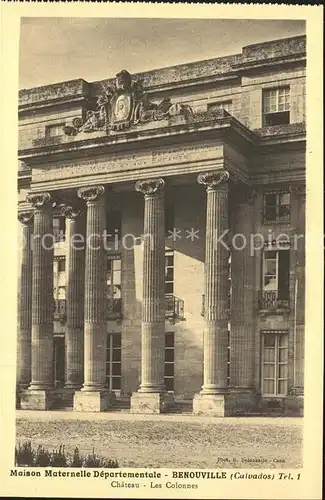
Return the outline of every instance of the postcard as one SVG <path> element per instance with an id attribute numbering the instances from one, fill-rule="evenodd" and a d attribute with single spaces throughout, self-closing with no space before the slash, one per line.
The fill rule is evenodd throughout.
<path id="1" fill-rule="evenodd" d="M 2 325 L 1 494 L 6 497 L 102 498 L 321 499 L 322 462 L 323 284 L 322 199 L 322 7 L 241 4 L 233 5 L 65 2 L 48 3 L 2 3 L 2 210 L 5 233 L 2 246 Z"/>

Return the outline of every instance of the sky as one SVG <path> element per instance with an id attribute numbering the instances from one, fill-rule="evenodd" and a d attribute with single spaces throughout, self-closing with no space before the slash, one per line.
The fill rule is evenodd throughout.
<path id="1" fill-rule="evenodd" d="M 305 22 L 297 20 L 263 20 L 191 19 L 91 18 L 29 18 L 22 18 L 20 36 L 20 65 L 19 88 L 29 88 L 73 79 L 82 78 L 88 82 L 110 78 L 122 69 L 127 69 L 131 74 L 174 65 L 233 54 L 241 52 L 243 46 L 270 40 L 305 34 Z"/>

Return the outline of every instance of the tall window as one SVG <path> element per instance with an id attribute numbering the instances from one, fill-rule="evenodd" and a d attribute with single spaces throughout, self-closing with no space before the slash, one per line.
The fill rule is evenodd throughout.
<path id="1" fill-rule="evenodd" d="M 167 391 L 174 391 L 174 372 L 175 350 L 175 345 L 174 332 L 166 332 L 165 337 L 165 349 L 164 380 L 165 386 Z"/>
<path id="2" fill-rule="evenodd" d="M 53 219 L 53 234 L 54 240 L 55 242 L 64 241 L 65 239 L 65 233 L 66 229 L 65 218 L 64 216 L 55 216 Z"/>
<path id="3" fill-rule="evenodd" d="M 53 340 L 53 359 L 54 361 L 53 365 L 54 373 L 54 384 L 56 388 L 63 388 L 65 381 L 65 340 L 64 335 L 54 335 Z"/>
<path id="4" fill-rule="evenodd" d="M 264 300 L 268 301 L 289 301 L 289 290 L 290 254 L 290 250 L 271 250 L 269 251 L 264 251 L 263 258 L 263 291 L 265 294 Z M 271 303 L 267 305 L 271 305 Z"/>
<path id="5" fill-rule="evenodd" d="M 121 390 L 121 334 L 119 333 L 107 334 L 106 364 L 106 381 L 110 391 Z"/>
<path id="6" fill-rule="evenodd" d="M 107 287 L 108 313 L 121 313 L 121 260 L 120 255 L 108 255 L 107 262 L 107 275 L 106 279 Z"/>
<path id="7" fill-rule="evenodd" d="M 58 261 L 58 266 L 57 268 L 59 273 L 61 272 L 65 272 L 65 267 L 66 261 L 64 257 L 63 258 L 59 258 Z"/>
<path id="8" fill-rule="evenodd" d="M 264 196 L 264 223 L 273 223 L 290 222 L 290 192 L 267 192 Z"/>
<path id="9" fill-rule="evenodd" d="M 261 376 L 262 385 L 261 389 L 263 394 L 269 396 L 286 395 L 288 388 L 288 331 L 274 331 L 262 331 L 262 347 L 261 366 L 262 378 Z"/>
<path id="10" fill-rule="evenodd" d="M 173 251 L 167 251 L 165 254 L 165 294 L 173 294 L 174 290 L 174 255 Z"/>
<path id="11" fill-rule="evenodd" d="M 219 109 L 223 109 L 229 113 L 232 114 L 232 108 L 233 108 L 231 100 L 228 100 L 224 101 L 216 102 L 212 103 L 208 103 L 207 107 L 208 111 L 214 111 Z"/>
<path id="12" fill-rule="evenodd" d="M 281 87 L 276 89 L 272 89 L 263 91 L 263 126 L 272 126 L 290 123 L 290 89 L 287 85 L 286 87 Z"/>
<path id="13" fill-rule="evenodd" d="M 64 256 L 56 256 L 53 262 L 54 282 L 54 290 L 53 294 L 55 303 L 55 315 L 63 316 L 66 312 L 66 279 L 65 266 L 66 260 Z"/>

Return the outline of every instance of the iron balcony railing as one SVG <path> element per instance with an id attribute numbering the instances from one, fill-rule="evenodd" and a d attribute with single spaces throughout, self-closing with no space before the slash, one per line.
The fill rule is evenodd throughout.
<path id="1" fill-rule="evenodd" d="M 184 319 L 184 301 L 175 296 L 171 294 L 166 294 L 165 299 L 165 315 L 166 319 Z M 107 319 L 120 319 L 122 316 L 122 298 L 107 298 Z M 65 322 L 66 316 L 66 299 L 61 299 L 57 300 L 54 300 L 54 319 Z"/>
<path id="2" fill-rule="evenodd" d="M 171 320 L 179 319 L 183 319 L 184 317 L 184 301 L 181 299 L 177 297 L 172 294 L 166 294 L 165 297 L 165 318 Z"/>
<path id="3" fill-rule="evenodd" d="M 122 316 L 122 299 L 120 298 L 110 298 L 108 299 L 107 300 L 107 319 L 120 319 Z"/>
<path id="4" fill-rule="evenodd" d="M 284 310 L 289 310 L 289 299 L 278 298 L 278 292 L 275 290 L 268 291 L 260 290 L 258 293 L 258 307 L 260 311 Z"/>

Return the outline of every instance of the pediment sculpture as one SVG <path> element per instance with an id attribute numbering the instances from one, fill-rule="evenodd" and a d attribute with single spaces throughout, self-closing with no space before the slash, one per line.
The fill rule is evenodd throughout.
<path id="1" fill-rule="evenodd" d="M 125 70 L 122 71 L 116 75 L 115 82 L 105 87 L 103 85 L 103 90 L 97 97 L 96 109 L 87 111 L 84 119 L 80 118 L 75 118 L 72 123 L 72 126 L 65 126 L 65 133 L 68 135 L 75 135 L 80 132 L 90 132 L 104 130 L 109 134 L 112 131 L 119 131 L 127 129 L 133 125 L 141 124 L 153 121 L 161 120 L 176 116 L 183 116 L 186 120 L 193 116 L 193 111 L 189 105 L 180 103 L 172 103 L 169 98 L 165 98 L 158 104 L 150 101 L 147 93 L 144 91 L 142 81 L 138 80 L 132 81 L 132 76 Z"/>

